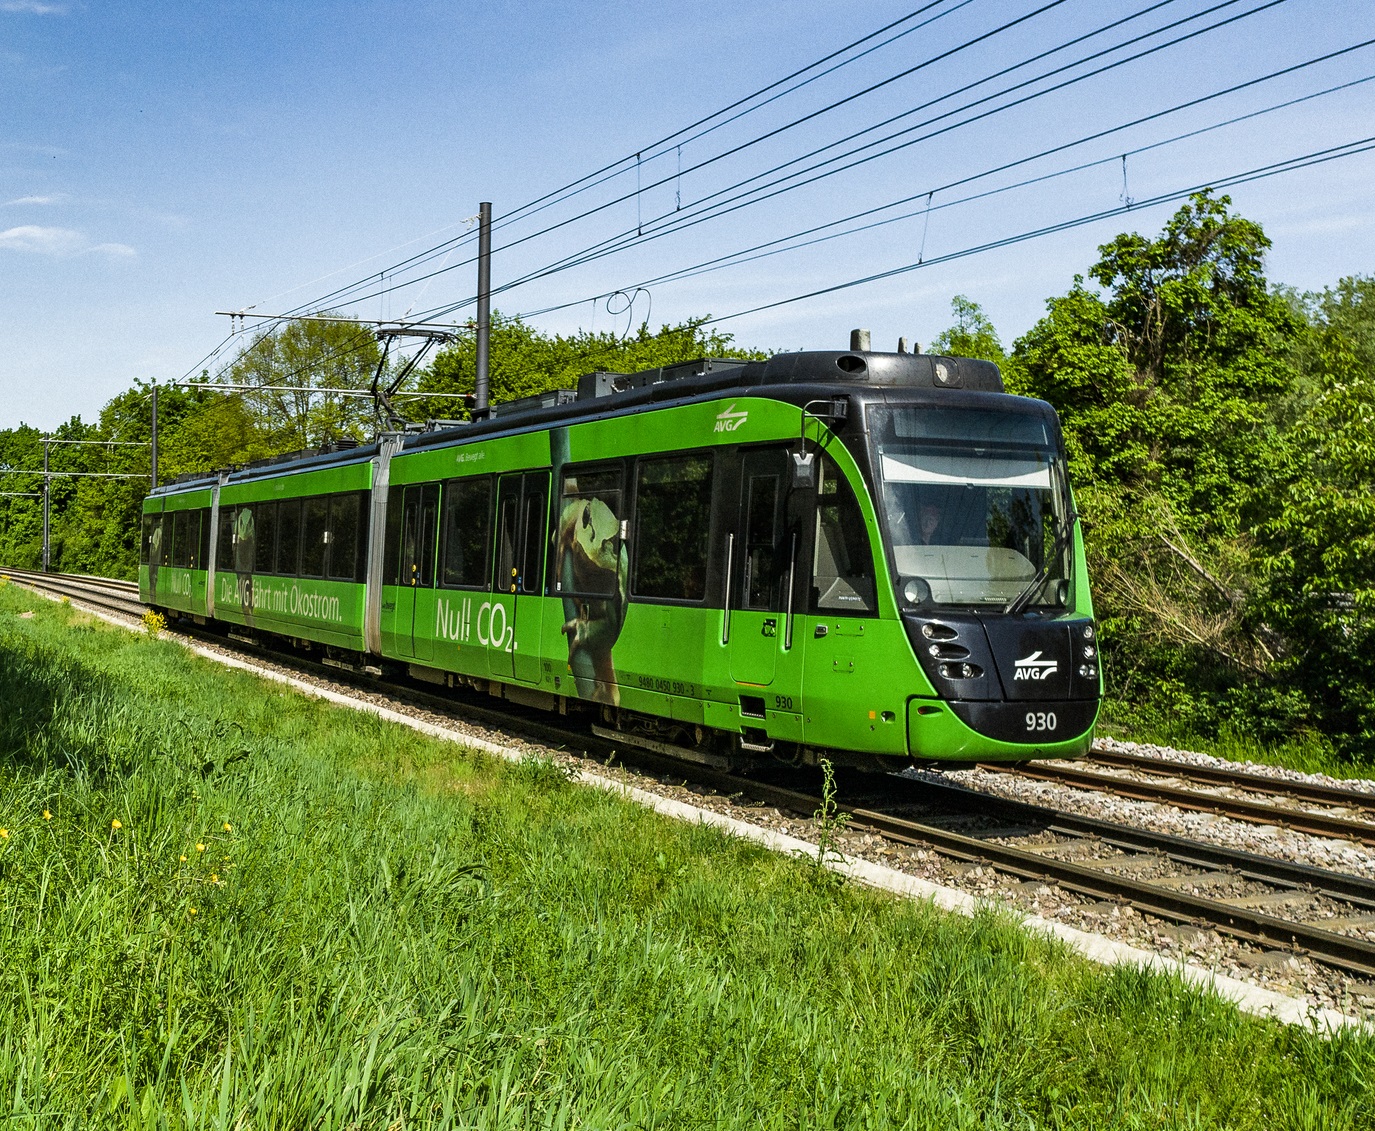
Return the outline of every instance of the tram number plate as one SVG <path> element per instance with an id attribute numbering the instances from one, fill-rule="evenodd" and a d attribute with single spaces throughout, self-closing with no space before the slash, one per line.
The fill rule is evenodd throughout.
<path id="1" fill-rule="evenodd" d="M 697 689 L 694 683 L 646 676 L 641 676 L 637 682 L 642 689 L 668 694 L 692 697 L 697 697 Z"/>
<path id="2" fill-rule="evenodd" d="M 1026 731 L 1031 732 L 1047 732 L 1054 731 L 1057 726 L 1057 718 L 1055 712 L 1027 712 L 1025 716 Z"/>

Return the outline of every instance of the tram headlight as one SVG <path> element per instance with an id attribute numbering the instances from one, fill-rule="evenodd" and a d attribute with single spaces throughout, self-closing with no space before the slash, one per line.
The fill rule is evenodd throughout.
<path id="1" fill-rule="evenodd" d="M 922 605 L 931 598 L 931 590 L 929 585 L 923 578 L 917 577 L 906 578 L 903 584 L 902 591 L 904 600 L 911 605 Z"/>
<path id="2" fill-rule="evenodd" d="M 1090 641 L 1094 640 L 1096 633 L 1094 625 L 1091 623 L 1084 625 L 1082 629 L 1082 636 L 1085 641 Z"/>
<path id="3" fill-rule="evenodd" d="M 1082 652 L 1083 657 L 1087 660 L 1093 659 L 1096 654 L 1096 647 L 1090 644 L 1088 644 L 1083 647 Z"/>

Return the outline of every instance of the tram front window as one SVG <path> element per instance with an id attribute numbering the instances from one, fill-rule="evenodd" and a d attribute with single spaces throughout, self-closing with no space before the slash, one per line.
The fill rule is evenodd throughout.
<path id="1" fill-rule="evenodd" d="M 870 431 L 899 599 L 906 607 L 935 605 L 1055 607 L 1068 601 L 1071 522 L 1062 459 L 1050 420 L 1039 413 L 920 407 L 871 407 Z"/>

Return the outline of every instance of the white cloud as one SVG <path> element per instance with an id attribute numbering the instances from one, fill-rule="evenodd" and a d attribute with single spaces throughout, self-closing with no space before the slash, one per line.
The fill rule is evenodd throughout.
<path id="1" fill-rule="evenodd" d="M 4 206 L 41 205 L 57 204 L 66 198 L 64 194 L 56 195 L 29 195 L 17 198 L 4 202 Z"/>
<path id="2" fill-rule="evenodd" d="M 109 243 L 92 244 L 83 233 L 71 229 L 33 225 L 20 225 L 0 232 L 0 250 L 11 250 L 60 257 L 67 257 L 95 253 L 127 258 L 136 255 L 135 249 L 125 244 Z"/>
<path id="3" fill-rule="evenodd" d="M 40 15 L 59 15 L 66 14 L 69 6 L 65 3 L 54 3 L 49 0 L 0 0 L 0 11 L 12 13 L 18 13 Z"/>
<path id="4" fill-rule="evenodd" d="M 125 244 L 112 242 L 107 242 L 91 246 L 87 250 L 94 253 L 100 253 L 122 258 L 131 258 L 137 255 L 135 248 Z"/>

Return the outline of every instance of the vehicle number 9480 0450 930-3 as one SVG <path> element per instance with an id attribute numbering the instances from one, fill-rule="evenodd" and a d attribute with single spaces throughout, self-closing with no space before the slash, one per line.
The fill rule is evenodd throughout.
<path id="1" fill-rule="evenodd" d="M 1027 712 L 1025 716 L 1025 723 L 1027 732 L 1050 732 L 1055 730 L 1057 726 L 1057 718 L 1055 712 Z"/>

